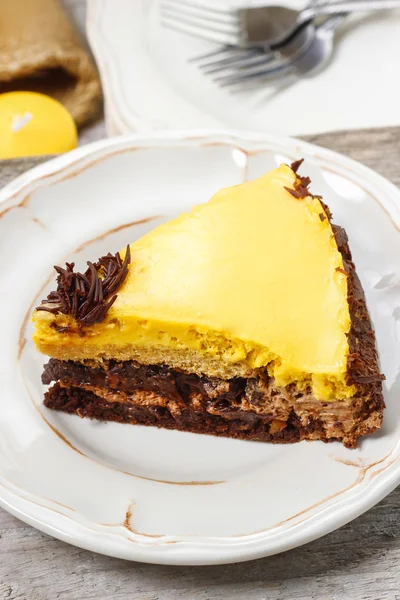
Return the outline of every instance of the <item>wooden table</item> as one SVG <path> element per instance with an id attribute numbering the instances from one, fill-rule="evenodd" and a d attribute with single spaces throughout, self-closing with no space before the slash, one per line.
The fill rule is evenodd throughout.
<path id="1" fill-rule="evenodd" d="M 369 512 L 337 531 L 319 540 L 281 555 L 237 565 L 206 567 L 169 567 L 131 563 L 94 554 L 68 545 L 39 532 L 0 509 L 0 600 L 247 600 L 400 600 L 400 487 Z M 400 185 L 400 128 L 326 134 L 307 137 L 310 141 L 344 153 L 366 164 Z M 4 162 L 0 165 L 0 186 L 37 163 L 39 158 Z M 103 136 L 105 127 L 99 122 L 82 133 L 81 144 Z M 83 0 L 67 0 L 68 6 L 83 28 Z"/>

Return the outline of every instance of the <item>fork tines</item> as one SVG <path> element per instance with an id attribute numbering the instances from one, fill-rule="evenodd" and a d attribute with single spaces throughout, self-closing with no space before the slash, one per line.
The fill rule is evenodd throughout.
<path id="1" fill-rule="evenodd" d="M 236 12 L 228 9 L 216 8 L 210 4 L 204 4 L 199 2 L 182 0 L 161 0 L 160 5 L 160 12 L 162 23 L 166 26 L 184 33 L 214 41 L 221 44 L 236 44 L 241 34 L 240 21 Z"/>

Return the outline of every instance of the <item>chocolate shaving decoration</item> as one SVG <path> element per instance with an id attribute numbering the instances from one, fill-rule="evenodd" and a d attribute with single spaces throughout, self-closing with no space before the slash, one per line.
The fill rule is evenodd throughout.
<path id="1" fill-rule="evenodd" d="M 312 195 L 308 188 L 311 182 L 310 177 L 303 177 L 297 176 L 296 180 L 294 184 L 294 189 L 283 186 L 291 195 L 297 199 L 302 199 L 308 197 L 316 198 L 321 199 L 321 196 Z M 293 172 L 297 175 L 297 172 L 302 163 L 303 163 L 304 159 L 300 159 L 300 160 L 293 162 L 290 166 Z"/>
<path id="2" fill-rule="evenodd" d="M 88 268 L 85 273 L 74 272 L 75 263 L 66 263 L 66 269 L 55 265 L 55 269 L 58 274 L 56 291 L 52 291 L 36 310 L 49 312 L 53 314 L 61 314 L 69 315 L 76 319 L 78 324 L 88 326 L 102 321 L 117 298 L 116 292 L 125 280 L 131 259 L 130 248 L 128 244 L 124 261 L 122 261 L 119 253 L 113 255 L 109 253 L 101 258 L 95 263 L 88 262 Z M 56 330 L 61 332 L 68 329 L 60 327 Z"/>
<path id="3" fill-rule="evenodd" d="M 310 177 L 298 177 L 294 185 L 294 189 L 289 188 L 285 186 L 285 189 L 290 193 L 297 199 L 302 199 L 313 195 L 308 191 L 308 187 L 311 182 Z"/>
<path id="4" fill-rule="evenodd" d="M 323 213 L 319 213 L 319 217 L 321 221 L 324 221 L 326 218 L 324 214 Z"/>
<path id="5" fill-rule="evenodd" d="M 304 158 L 293 162 L 290 166 L 293 172 L 296 173 L 301 165 L 304 161 Z"/>
<path id="6" fill-rule="evenodd" d="M 310 192 L 308 188 L 311 182 L 310 177 L 297 177 L 296 181 L 294 184 L 294 189 L 289 188 L 285 186 L 285 189 L 290 193 L 297 199 L 302 199 L 310 196 L 314 197 Z"/>
<path id="7" fill-rule="evenodd" d="M 285 191 L 286 190 L 293 196 L 297 199 L 301 198 L 301 194 L 294 189 L 292 189 L 286 186 L 284 186 Z"/>
<path id="8" fill-rule="evenodd" d="M 337 272 L 339 272 L 346 276 L 347 276 L 347 274 L 346 270 L 340 267 L 336 267 L 335 270 Z"/>

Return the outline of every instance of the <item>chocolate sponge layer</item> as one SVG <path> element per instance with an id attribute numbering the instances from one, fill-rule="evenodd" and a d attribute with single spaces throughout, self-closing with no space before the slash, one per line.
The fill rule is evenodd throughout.
<path id="1" fill-rule="evenodd" d="M 381 382 L 362 386 L 366 392 L 366 396 L 357 396 L 347 401 L 323 402 L 315 398 L 309 389 L 299 390 L 294 383 L 284 388 L 276 386 L 265 370 L 260 370 L 258 377 L 225 380 L 184 373 L 161 365 L 142 365 L 133 361 L 119 362 L 112 361 L 95 367 L 73 362 L 51 359 L 45 367 L 42 379 L 45 384 L 56 383 L 45 396 L 45 403 L 47 407 L 97 419 L 140 424 L 247 439 L 282 442 L 292 442 L 304 439 L 339 440 L 349 447 L 355 446 L 358 436 L 370 433 L 380 426 L 382 415 L 382 399 L 379 391 Z"/>

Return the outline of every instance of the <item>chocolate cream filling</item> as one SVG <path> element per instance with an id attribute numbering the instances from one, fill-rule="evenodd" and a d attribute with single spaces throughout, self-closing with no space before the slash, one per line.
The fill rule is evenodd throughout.
<path id="1" fill-rule="evenodd" d="M 257 377 L 225 380 L 185 373 L 160 365 L 142 365 L 134 361 L 118 362 L 112 360 L 98 367 L 88 366 L 81 363 L 51 359 L 43 371 L 42 382 L 47 385 L 53 382 L 59 382 L 46 394 L 45 403 L 48 407 L 95 418 L 192 430 L 196 426 L 198 431 L 213 433 L 212 428 L 216 426 L 215 434 L 272 441 L 296 441 L 300 439 L 339 439 L 349 446 L 353 446 L 357 437 L 374 430 L 378 426 L 379 416 L 379 396 L 373 393 L 374 386 L 369 386 L 369 393 L 365 396 L 357 396 L 347 401 L 321 402 L 314 397 L 310 389 L 300 390 L 293 383 L 284 388 L 276 386 L 273 378 L 269 377 L 265 370 L 261 370 Z"/>

